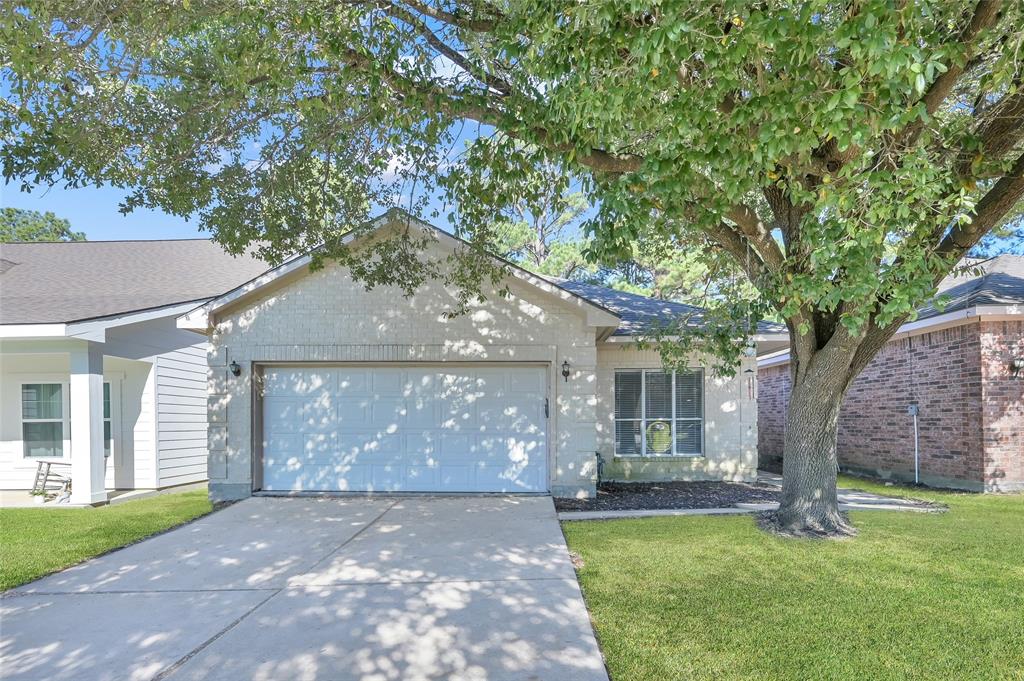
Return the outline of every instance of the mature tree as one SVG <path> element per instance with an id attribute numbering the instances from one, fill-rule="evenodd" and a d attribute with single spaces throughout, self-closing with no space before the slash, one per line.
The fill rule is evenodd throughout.
<path id="1" fill-rule="evenodd" d="M 530 195 L 534 169 L 552 162 L 578 178 L 596 213 L 587 222 L 592 254 L 605 260 L 625 259 L 647 231 L 705 242 L 730 255 L 761 294 L 755 304 L 738 299 L 733 318 L 771 309 L 785 321 L 791 337 L 793 388 L 787 419 L 783 501 L 771 524 L 785 532 L 843 534 L 852 530 L 836 503 L 836 442 L 839 407 L 852 380 L 968 250 L 1011 217 L 1024 191 L 1024 69 L 1024 4 L 1007 0 L 783 0 L 524 2 L 513 0 L 319 0 L 66 3 L 41 1 L 3 4 L 0 34 L 4 176 L 30 183 L 111 183 L 132 190 L 125 207 L 148 206 L 200 218 L 220 241 L 235 250 L 258 240 L 265 256 L 280 256 L 312 243 L 327 242 L 327 253 L 346 261 L 335 226 L 356 223 L 372 205 L 399 196 L 415 208 L 436 188 L 456 205 L 459 227 L 474 243 L 488 243 L 492 211 Z M 436 269 L 417 262 L 413 243 L 347 261 L 372 282 L 396 278 L 407 290 Z M 411 159 L 400 193 L 384 181 L 396 153 Z M 472 261 L 450 276 L 467 286 L 484 271 Z M 719 353 L 738 352 L 737 343 L 710 343 Z M 459 142 L 469 141 L 470 153 L 451 154 Z M 494 194 L 475 194 L 485 177 Z"/>
<path id="2" fill-rule="evenodd" d="M 54 213 L 3 207 L 0 211 L 0 243 L 16 242 L 63 241 L 85 241 L 85 233 L 72 231 L 68 220 L 57 217 Z"/>
<path id="3" fill-rule="evenodd" d="M 592 278 L 597 272 L 597 267 L 586 257 L 587 242 L 579 233 L 580 218 L 590 208 L 583 194 L 571 188 L 569 176 L 559 166 L 545 164 L 533 170 L 534 182 L 530 190 L 509 205 L 488 206 L 493 222 L 493 235 L 489 250 L 524 268 L 541 274 L 570 279 Z M 485 196 L 494 193 L 494 188 L 479 185 L 472 191 Z M 448 185 L 465 180 L 463 176 L 454 176 L 447 181 Z"/>

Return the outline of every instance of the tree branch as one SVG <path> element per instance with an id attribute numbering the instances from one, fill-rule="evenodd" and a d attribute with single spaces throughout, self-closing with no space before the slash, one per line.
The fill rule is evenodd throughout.
<path id="1" fill-rule="evenodd" d="M 990 160 L 997 160 L 1015 147 L 1024 137 L 1024 85 L 1015 92 L 1005 96 L 983 116 L 977 132 L 983 157 Z M 957 173 L 962 177 L 972 176 L 973 156 L 964 152 L 961 157 Z"/>
<path id="2" fill-rule="evenodd" d="M 973 43 L 979 34 L 991 26 L 997 18 L 1002 7 L 1002 0 L 979 0 L 972 17 L 956 38 L 956 42 L 963 44 L 965 48 L 964 59 L 962 63 L 955 62 L 947 65 L 947 70 L 936 78 L 928 88 L 921 99 L 929 116 L 935 113 L 948 96 L 964 71 L 964 65 L 971 57 Z M 924 120 L 919 116 L 896 137 L 894 147 L 910 146 L 916 141 L 924 127 Z"/>
<path id="3" fill-rule="evenodd" d="M 1021 154 L 1015 161 L 1009 172 L 995 183 L 976 205 L 972 222 L 954 225 L 936 249 L 936 254 L 951 259 L 959 260 L 986 234 L 998 225 L 1009 211 L 1024 195 L 1024 154 Z M 942 277 L 938 277 L 935 285 Z"/>
<path id="4" fill-rule="evenodd" d="M 425 39 L 427 43 L 470 75 L 478 80 L 489 88 L 506 95 L 511 94 L 511 86 L 503 79 L 479 69 L 457 50 L 446 43 L 409 11 L 388 2 L 381 2 L 377 5 L 388 15 L 409 25 Z"/>
<path id="5" fill-rule="evenodd" d="M 524 135 L 503 124 L 505 113 L 499 108 L 501 101 L 487 101 L 487 96 L 477 92 L 463 93 L 439 86 L 435 83 L 417 82 L 355 50 L 350 48 L 345 52 L 351 65 L 370 71 L 377 70 L 386 84 L 400 97 L 415 95 L 424 97 L 424 108 L 431 113 L 441 112 L 453 116 L 465 118 L 500 128 L 508 136 L 522 139 Z M 635 171 L 641 167 L 644 157 L 632 154 L 617 154 L 599 149 L 591 149 L 574 157 L 575 161 L 594 170 L 611 173 L 623 173 Z M 533 138 L 527 137 L 527 141 L 534 141 L 552 151 L 566 153 L 578 150 L 577 145 L 552 141 L 552 134 L 545 128 L 538 126 L 528 126 L 527 130 Z"/>
<path id="6" fill-rule="evenodd" d="M 496 19 L 485 19 L 474 17 L 466 17 L 459 14 L 446 11 L 434 7 L 426 3 L 415 0 L 404 0 L 403 4 L 422 14 L 449 25 L 459 28 L 476 32 L 486 32 L 494 30 L 497 25 Z"/>
<path id="7" fill-rule="evenodd" d="M 752 209 L 745 205 L 741 204 L 726 212 L 725 217 L 736 224 L 748 241 L 758 252 L 762 261 L 767 268 L 776 272 L 782 265 L 785 258 L 777 243 L 764 223 Z"/>

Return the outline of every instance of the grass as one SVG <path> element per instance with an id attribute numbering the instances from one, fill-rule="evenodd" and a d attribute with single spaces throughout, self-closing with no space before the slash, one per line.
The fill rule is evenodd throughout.
<path id="1" fill-rule="evenodd" d="M 860 536 L 846 541 L 783 540 L 758 531 L 751 516 L 678 517 L 564 523 L 570 548 L 582 556 L 580 581 L 614 681 L 700 679 L 1024 679 L 1024 495 L 975 495 L 889 487 L 854 478 L 843 478 L 841 486 L 937 501 L 950 507 L 946 513 L 852 512 Z"/>
<path id="2" fill-rule="evenodd" d="M 78 563 L 86 559 L 132 543 L 210 512 L 211 506 L 205 489 L 181 493 L 169 494 L 97 508 L 60 509 L 40 508 L 16 508 L 0 509 L 0 590 L 6 590 Z"/>

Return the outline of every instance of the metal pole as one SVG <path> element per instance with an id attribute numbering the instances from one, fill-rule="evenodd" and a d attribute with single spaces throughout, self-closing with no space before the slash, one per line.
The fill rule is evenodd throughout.
<path id="1" fill-rule="evenodd" d="M 919 438 L 918 415 L 916 411 L 913 416 L 914 426 L 914 446 L 915 468 L 915 484 L 920 484 L 919 479 L 919 458 L 920 454 L 919 443 Z"/>
<path id="2" fill-rule="evenodd" d="M 918 422 L 919 408 L 918 404 L 910 404 L 907 409 L 908 414 L 912 415 L 913 419 L 914 437 L 914 462 L 915 484 L 920 484 L 919 479 L 919 473 L 920 467 L 919 460 L 920 456 L 919 437 L 919 426 Z"/>

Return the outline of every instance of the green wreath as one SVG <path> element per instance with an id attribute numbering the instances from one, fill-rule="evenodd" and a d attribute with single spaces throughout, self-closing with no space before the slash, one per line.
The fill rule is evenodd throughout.
<path id="1" fill-rule="evenodd" d="M 672 431 L 670 423 L 666 421 L 656 421 L 649 424 L 646 431 L 646 439 L 647 449 L 652 452 L 659 454 L 663 454 L 671 450 L 672 444 Z"/>

